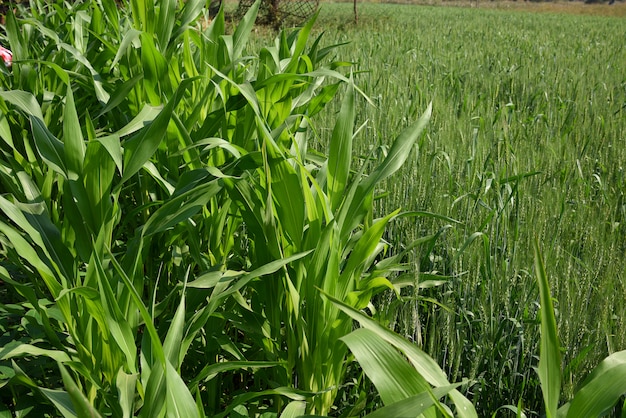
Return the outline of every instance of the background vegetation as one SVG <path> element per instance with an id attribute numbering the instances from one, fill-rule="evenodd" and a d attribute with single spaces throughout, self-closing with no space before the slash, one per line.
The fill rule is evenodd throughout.
<path id="1" fill-rule="evenodd" d="M 232 31 L 221 14 L 207 27 L 202 3 L 161 2 L 157 8 L 136 0 L 119 11 L 111 1 L 50 6 L 34 1 L 30 18 L 7 17 L 7 40 L 14 53 L 14 69 L 2 72 L 1 256 L 0 412 L 7 414 L 45 413 L 55 415 L 234 416 L 362 415 L 386 405 L 379 413 L 389 416 L 435 403 L 424 416 L 555 413 L 606 355 L 623 356 L 626 253 L 624 151 L 626 80 L 620 69 L 626 54 L 619 41 L 626 33 L 621 19 L 398 5 L 362 4 L 359 26 L 352 25 L 351 4 L 324 3 L 316 25 L 280 34 L 252 27 L 252 14 Z M 393 334 L 378 324 L 390 327 L 414 344 Z"/>
<path id="2" fill-rule="evenodd" d="M 429 219 L 394 222 L 389 235 L 394 242 L 407 242 L 424 234 L 442 233 L 435 247 L 423 249 L 413 260 L 415 270 L 449 276 L 445 286 L 421 290 L 400 308 L 393 301 L 386 309 L 390 323 L 422 345 L 452 377 L 465 376 L 478 382 L 468 390 L 482 417 L 504 404 L 516 404 L 519 399 L 532 410 L 538 410 L 542 397 L 533 374 L 538 344 L 537 297 L 532 268 L 532 240 L 540 238 L 552 287 L 564 360 L 565 397 L 602 357 L 626 347 L 624 328 L 626 258 L 624 149 L 622 145 L 626 134 L 626 76 L 619 69 L 626 60 L 626 51 L 617 40 L 626 34 L 623 19 L 559 14 L 537 14 L 491 10 L 363 4 L 359 26 L 347 25 L 352 11 L 349 4 L 323 4 L 320 21 L 329 39 L 351 43 L 343 50 L 362 72 L 357 78 L 378 107 L 363 107 L 360 116 L 372 122 L 361 133 L 356 154 L 366 156 L 371 148 L 384 151 L 386 137 L 399 131 L 427 102 L 433 101 L 433 116 L 425 137 L 419 143 L 419 150 L 396 178 L 384 187 L 390 194 L 380 201 L 379 210 L 399 206 L 446 215 L 463 223 L 446 229 L 447 223 Z M 422 274 L 416 281 L 427 281 L 431 276 Z"/>

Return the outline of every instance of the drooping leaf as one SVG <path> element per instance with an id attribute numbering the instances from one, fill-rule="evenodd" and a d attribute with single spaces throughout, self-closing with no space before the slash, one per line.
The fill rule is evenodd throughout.
<path id="1" fill-rule="evenodd" d="M 379 324 L 379 323 L 351 307 L 327 294 L 323 294 L 342 311 L 361 324 L 362 327 L 372 330 L 380 337 L 399 350 L 406 356 L 413 366 L 427 382 L 436 387 L 444 387 L 450 385 L 444 372 L 434 360 L 415 345 L 406 340 L 399 335 Z M 472 403 L 457 390 L 453 388 L 448 395 L 456 407 L 456 412 L 459 417 L 476 418 L 477 414 L 475 408 Z"/>
<path id="2" fill-rule="evenodd" d="M 101 416 L 91 404 L 85 395 L 80 390 L 63 364 L 59 362 L 59 366 L 65 387 L 73 405 L 78 418 L 97 418 Z"/>

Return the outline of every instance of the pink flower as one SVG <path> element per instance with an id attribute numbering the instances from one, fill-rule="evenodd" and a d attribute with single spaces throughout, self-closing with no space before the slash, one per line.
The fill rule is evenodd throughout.
<path id="1" fill-rule="evenodd" d="M 0 46 L 0 57 L 4 62 L 6 66 L 10 68 L 12 64 L 12 53 L 10 50 Z"/>

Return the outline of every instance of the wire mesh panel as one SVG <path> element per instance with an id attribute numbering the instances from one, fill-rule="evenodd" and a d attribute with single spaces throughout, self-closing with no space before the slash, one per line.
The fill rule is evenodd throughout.
<path id="1" fill-rule="evenodd" d="M 257 21 L 261 23 L 275 24 L 286 23 L 300 23 L 310 18 L 316 11 L 319 5 L 319 0 L 264 0 L 260 6 Z M 236 13 L 238 17 L 242 17 L 253 4 L 256 0 L 239 0 L 238 8 Z"/>

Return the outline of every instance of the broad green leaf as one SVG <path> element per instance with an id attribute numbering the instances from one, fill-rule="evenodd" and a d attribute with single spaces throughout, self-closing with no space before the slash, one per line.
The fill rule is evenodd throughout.
<path id="1" fill-rule="evenodd" d="M 0 91 L 0 97 L 16 106 L 26 113 L 27 115 L 32 116 L 42 121 L 44 120 L 40 105 L 35 98 L 31 93 L 25 91 L 15 90 L 9 91 Z"/>
<path id="2" fill-rule="evenodd" d="M 4 360 L 12 358 L 30 356 L 43 356 L 48 357 L 58 362 L 67 362 L 71 361 L 70 357 L 64 351 L 46 349 L 40 348 L 30 344 L 19 343 L 18 341 L 13 341 L 5 345 L 0 351 L 0 359 Z"/>
<path id="3" fill-rule="evenodd" d="M 548 279 L 545 270 L 543 259 L 541 255 L 538 242 L 534 242 L 535 269 L 539 286 L 541 313 L 540 348 L 540 358 L 537 371 L 541 385 L 546 411 L 547 418 L 556 417 L 561 387 L 561 366 L 560 349 L 555 316 L 552 301 Z"/>
<path id="4" fill-rule="evenodd" d="M 162 83 L 168 82 L 167 65 L 167 61 L 161 52 L 157 49 L 151 34 L 145 32 L 141 34 L 141 60 L 143 72 L 144 87 L 150 103 L 155 106 L 161 103 Z"/>
<path id="5" fill-rule="evenodd" d="M 279 395 L 295 401 L 303 401 L 317 394 L 317 393 L 303 391 L 288 387 L 277 387 L 277 388 L 254 392 L 254 391 L 238 395 L 228 407 L 222 412 L 216 415 L 214 418 L 219 418 L 226 417 L 236 408 L 240 405 L 244 405 L 251 400 L 258 398 L 264 398 L 273 395 Z"/>
<path id="6" fill-rule="evenodd" d="M 6 406 L 4 402 L 0 402 L 0 418 L 13 418 L 13 414 L 10 409 Z"/>
<path id="7" fill-rule="evenodd" d="M 39 388 L 40 392 L 47 398 L 48 398 L 57 409 L 61 413 L 63 417 L 68 418 L 75 418 L 79 417 L 76 412 L 70 396 L 67 391 L 60 390 L 56 390 L 44 388 Z"/>
<path id="8" fill-rule="evenodd" d="M 136 363 L 137 349 L 133 332 L 130 325 L 127 321 L 119 305 L 117 297 L 112 288 L 110 279 L 104 271 L 100 268 L 100 264 L 96 261 L 91 263 L 88 270 L 88 278 L 92 271 L 97 281 L 98 293 L 102 309 L 106 315 L 106 319 L 107 331 L 110 332 L 113 339 L 122 352 L 126 360 L 126 367 L 132 373 L 136 373 Z M 96 247 L 100 247 L 103 237 L 100 233 Z M 93 259 L 97 259 L 96 253 L 100 251 L 94 251 L 92 255 Z M 114 344 L 110 349 L 115 349 Z M 91 268 L 92 264 L 95 268 Z"/>
<path id="9" fill-rule="evenodd" d="M 196 406 L 195 400 L 189 391 L 185 383 L 171 363 L 167 359 L 167 376 L 166 380 L 167 394 L 167 399 L 166 416 L 169 418 L 177 418 L 184 417 L 189 418 L 200 417 L 200 414 Z"/>
<path id="10" fill-rule="evenodd" d="M 233 50 L 230 59 L 232 63 L 239 60 L 245 46 L 247 42 L 255 22 L 259 7 L 261 3 L 261 0 L 256 0 L 238 24 L 233 35 Z"/>
<path id="11" fill-rule="evenodd" d="M 123 177 L 117 187 L 120 187 L 131 177 L 140 170 L 145 163 L 154 153 L 165 136 L 170 119 L 174 108 L 180 101 L 185 90 L 194 79 L 185 79 L 179 86 L 176 92 L 149 126 L 143 129 L 136 135 L 125 143 L 124 167 Z"/>
<path id="12" fill-rule="evenodd" d="M 117 64 L 124 54 L 128 53 L 128 50 L 131 44 L 135 44 L 134 47 L 139 49 L 140 45 L 139 38 L 142 32 L 138 30 L 134 29 L 128 29 L 125 33 L 121 43 L 118 49 L 115 57 L 111 65 L 112 68 L 115 68 Z"/>
<path id="13" fill-rule="evenodd" d="M 139 80 L 143 78 L 143 74 L 138 74 L 120 84 L 112 94 L 109 100 L 106 105 L 99 113 L 97 117 L 100 117 L 111 111 L 117 107 L 121 103 L 128 99 L 128 96 Z"/>
<path id="14" fill-rule="evenodd" d="M 161 106 L 152 106 L 145 104 L 137 115 L 126 125 L 115 133 L 119 137 L 123 137 L 129 135 L 142 129 L 151 124 L 159 115 L 164 108 Z"/>
<path id="15" fill-rule="evenodd" d="M 68 176 L 71 180 L 82 173 L 83 165 L 86 149 L 81 129 L 81 125 L 79 120 L 74 101 L 71 85 L 68 85 L 67 89 L 66 100 L 64 111 L 63 128 L 64 158 L 67 164 Z"/>
<path id="16" fill-rule="evenodd" d="M 20 256 L 36 269 L 39 274 L 54 297 L 58 296 L 63 287 L 48 265 L 42 260 L 37 252 L 23 236 L 13 227 L 6 224 L 0 221 L 0 231 L 6 236 Z M 2 209 L 2 199 L 0 195 L 0 209 Z"/>
<path id="17" fill-rule="evenodd" d="M 115 381 L 118 395 L 119 403 L 123 413 L 123 418 L 132 418 L 134 411 L 134 402 L 137 378 L 137 374 L 127 374 L 120 368 Z"/>
<path id="18" fill-rule="evenodd" d="M 365 418 L 387 418 L 391 417 L 398 418 L 413 418 L 425 413 L 431 406 L 435 405 L 438 399 L 446 395 L 462 384 L 458 383 L 456 384 L 433 388 L 425 392 L 407 398 L 390 405 L 387 405 L 365 416 Z"/>
<path id="19" fill-rule="evenodd" d="M 352 160 L 352 144 L 354 124 L 356 112 L 354 90 L 350 84 L 347 91 L 344 99 L 332 134 L 328 159 L 328 194 L 331 201 L 331 207 L 334 214 L 344 198 Z"/>
<path id="20" fill-rule="evenodd" d="M 163 364 L 158 363 L 156 364 L 150 364 L 149 377 L 145 386 L 144 406 L 142 408 L 138 416 L 141 418 L 144 417 L 148 418 L 164 416 L 163 410 L 167 408 L 166 402 L 169 398 L 167 391 L 166 381 Z M 146 368 L 142 366 L 142 374 L 146 373 Z M 143 346 L 141 350 L 145 349 Z"/>
<path id="21" fill-rule="evenodd" d="M 163 0 L 159 2 L 160 6 L 157 19 L 156 34 L 159 47 L 162 52 L 165 52 L 171 41 L 170 37 L 176 20 L 176 10 L 177 0 Z"/>
<path id="22" fill-rule="evenodd" d="M 377 254 L 377 248 L 384 232 L 389 221 L 399 213 L 399 209 L 381 219 L 376 221 L 371 227 L 367 229 L 359 239 L 357 243 L 354 247 L 350 255 L 339 279 L 339 283 L 342 287 L 338 290 L 337 296 L 342 300 L 348 292 L 353 290 L 351 283 L 360 280 L 360 274 L 364 266 L 374 258 Z"/>
<path id="23" fill-rule="evenodd" d="M 626 391 L 626 351 L 620 351 L 609 356 L 602 361 L 591 373 L 584 381 L 575 394 L 572 400 L 566 405 L 558 410 L 558 417 L 576 418 L 597 417 L 603 416 L 613 408 Z"/>
<path id="24" fill-rule="evenodd" d="M 179 195 L 175 195 L 158 209 L 149 219 L 144 226 L 142 233 L 142 237 L 148 237 L 152 235 L 166 230 L 188 219 L 200 211 L 209 201 L 214 196 L 221 190 L 221 183 L 217 180 L 213 180 L 197 186 L 189 191 Z"/>
<path id="25" fill-rule="evenodd" d="M 180 302 L 172 320 L 163 345 L 164 354 L 168 360 L 168 363 L 178 369 L 184 357 L 185 353 L 181 351 L 181 343 L 183 339 L 183 334 L 185 326 L 185 289 L 183 289 Z"/>
<path id="26" fill-rule="evenodd" d="M 67 177 L 68 170 L 66 164 L 64 156 L 65 156 L 64 144 L 51 133 L 50 132 L 41 119 L 31 116 L 31 127 L 35 141 L 36 146 L 41 156 L 51 168 L 60 174 Z"/>
<path id="27" fill-rule="evenodd" d="M 377 389 L 382 401 L 387 406 L 423 392 L 427 392 L 430 387 L 423 377 L 400 355 L 396 349 L 374 332 L 365 328 L 360 328 L 341 338 L 353 354 L 361 367 Z"/>
<path id="28" fill-rule="evenodd" d="M 275 156 L 278 162 L 271 165 L 272 177 L 272 192 L 276 207 L 277 214 L 281 224 L 289 238 L 293 241 L 295 248 L 300 248 L 304 229 L 305 207 L 304 198 L 301 187 L 301 182 L 295 170 L 290 163 L 270 152 L 270 157 Z"/>
<path id="29" fill-rule="evenodd" d="M 300 401 L 291 401 L 283 410 L 279 418 L 296 418 L 301 416 L 304 414 L 306 407 L 306 402 Z"/>
<path id="30" fill-rule="evenodd" d="M 434 360 L 415 345 L 411 343 L 392 331 L 384 327 L 374 320 L 333 297 L 327 294 L 323 293 L 328 299 L 342 311 L 355 320 L 359 322 L 362 327 L 372 330 L 380 337 L 402 352 L 409 360 L 413 366 L 427 382 L 436 387 L 442 387 L 450 385 L 445 374 Z M 473 418 L 477 417 L 476 411 L 471 402 L 454 388 L 449 394 L 450 399 L 455 403 L 457 416 L 462 417 Z"/>
<path id="31" fill-rule="evenodd" d="M 72 185 L 73 192 L 83 187 L 87 202 L 80 195 L 76 194 L 74 196 L 85 219 L 92 219 L 93 234 L 97 234 L 101 227 L 110 219 L 113 205 L 111 195 L 111 191 L 115 174 L 115 165 L 114 161 L 110 156 L 102 142 L 98 141 L 90 141 L 87 145 L 86 153 L 83 168 L 83 185 Z"/>
<path id="32" fill-rule="evenodd" d="M 201 275 L 191 282 L 187 283 L 187 287 L 196 288 L 207 289 L 215 287 L 220 281 L 231 281 L 240 277 L 247 273 L 243 271 L 232 271 L 228 270 L 226 271 L 213 271 L 205 273 Z"/>
<path id="33" fill-rule="evenodd" d="M 8 145 L 12 148 L 14 148 L 14 145 L 11 131 L 10 126 L 7 119 L 5 114 L 2 112 L 0 112 L 0 138 Z"/>
<path id="34" fill-rule="evenodd" d="M 195 21 L 199 16 L 201 14 L 202 10 L 206 3 L 206 1 L 202 0 L 186 0 L 182 10 L 182 14 L 180 18 L 180 25 L 177 29 L 172 36 L 172 39 L 177 39 L 182 33 L 188 29 L 188 25 Z"/>
<path id="35" fill-rule="evenodd" d="M 96 96 L 101 103 L 104 104 L 108 102 L 110 97 L 109 93 L 104 89 L 102 81 L 102 76 L 95 70 L 93 66 L 83 54 L 72 46 L 62 42 L 56 44 L 62 48 L 69 52 L 75 59 L 86 67 L 90 72 L 93 83 Z"/>
<path id="36" fill-rule="evenodd" d="M 160 364 L 164 366 L 166 360 L 160 340 L 152 318 L 145 305 L 142 298 L 125 271 L 110 251 L 110 249 L 106 248 L 109 260 L 114 269 L 122 280 L 127 290 L 130 294 L 131 299 L 135 304 L 139 311 L 151 341 L 152 346 L 152 350 Z M 107 275 L 103 266 L 102 259 L 99 253 L 94 251 L 94 261 L 97 268 L 102 277 L 106 277 Z"/>
<path id="37" fill-rule="evenodd" d="M 193 380 L 197 383 L 201 381 L 208 381 L 212 379 L 220 373 L 227 371 L 246 369 L 248 368 L 253 369 L 273 367 L 284 364 L 279 362 L 259 361 L 224 361 L 218 363 L 210 364 L 204 367 L 200 373 Z"/>
<path id="38" fill-rule="evenodd" d="M 61 275 L 59 278 L 63 281 L 74 277 L 74 258 L 63 241 L 59 229 L 51 221 L 44 202 L 27 204 L 17 202 L 15 204 L 0 196 L 0 209 L 32 239 L 45 253 L 49 260 L 53 262 L 58 269 Z"/>

